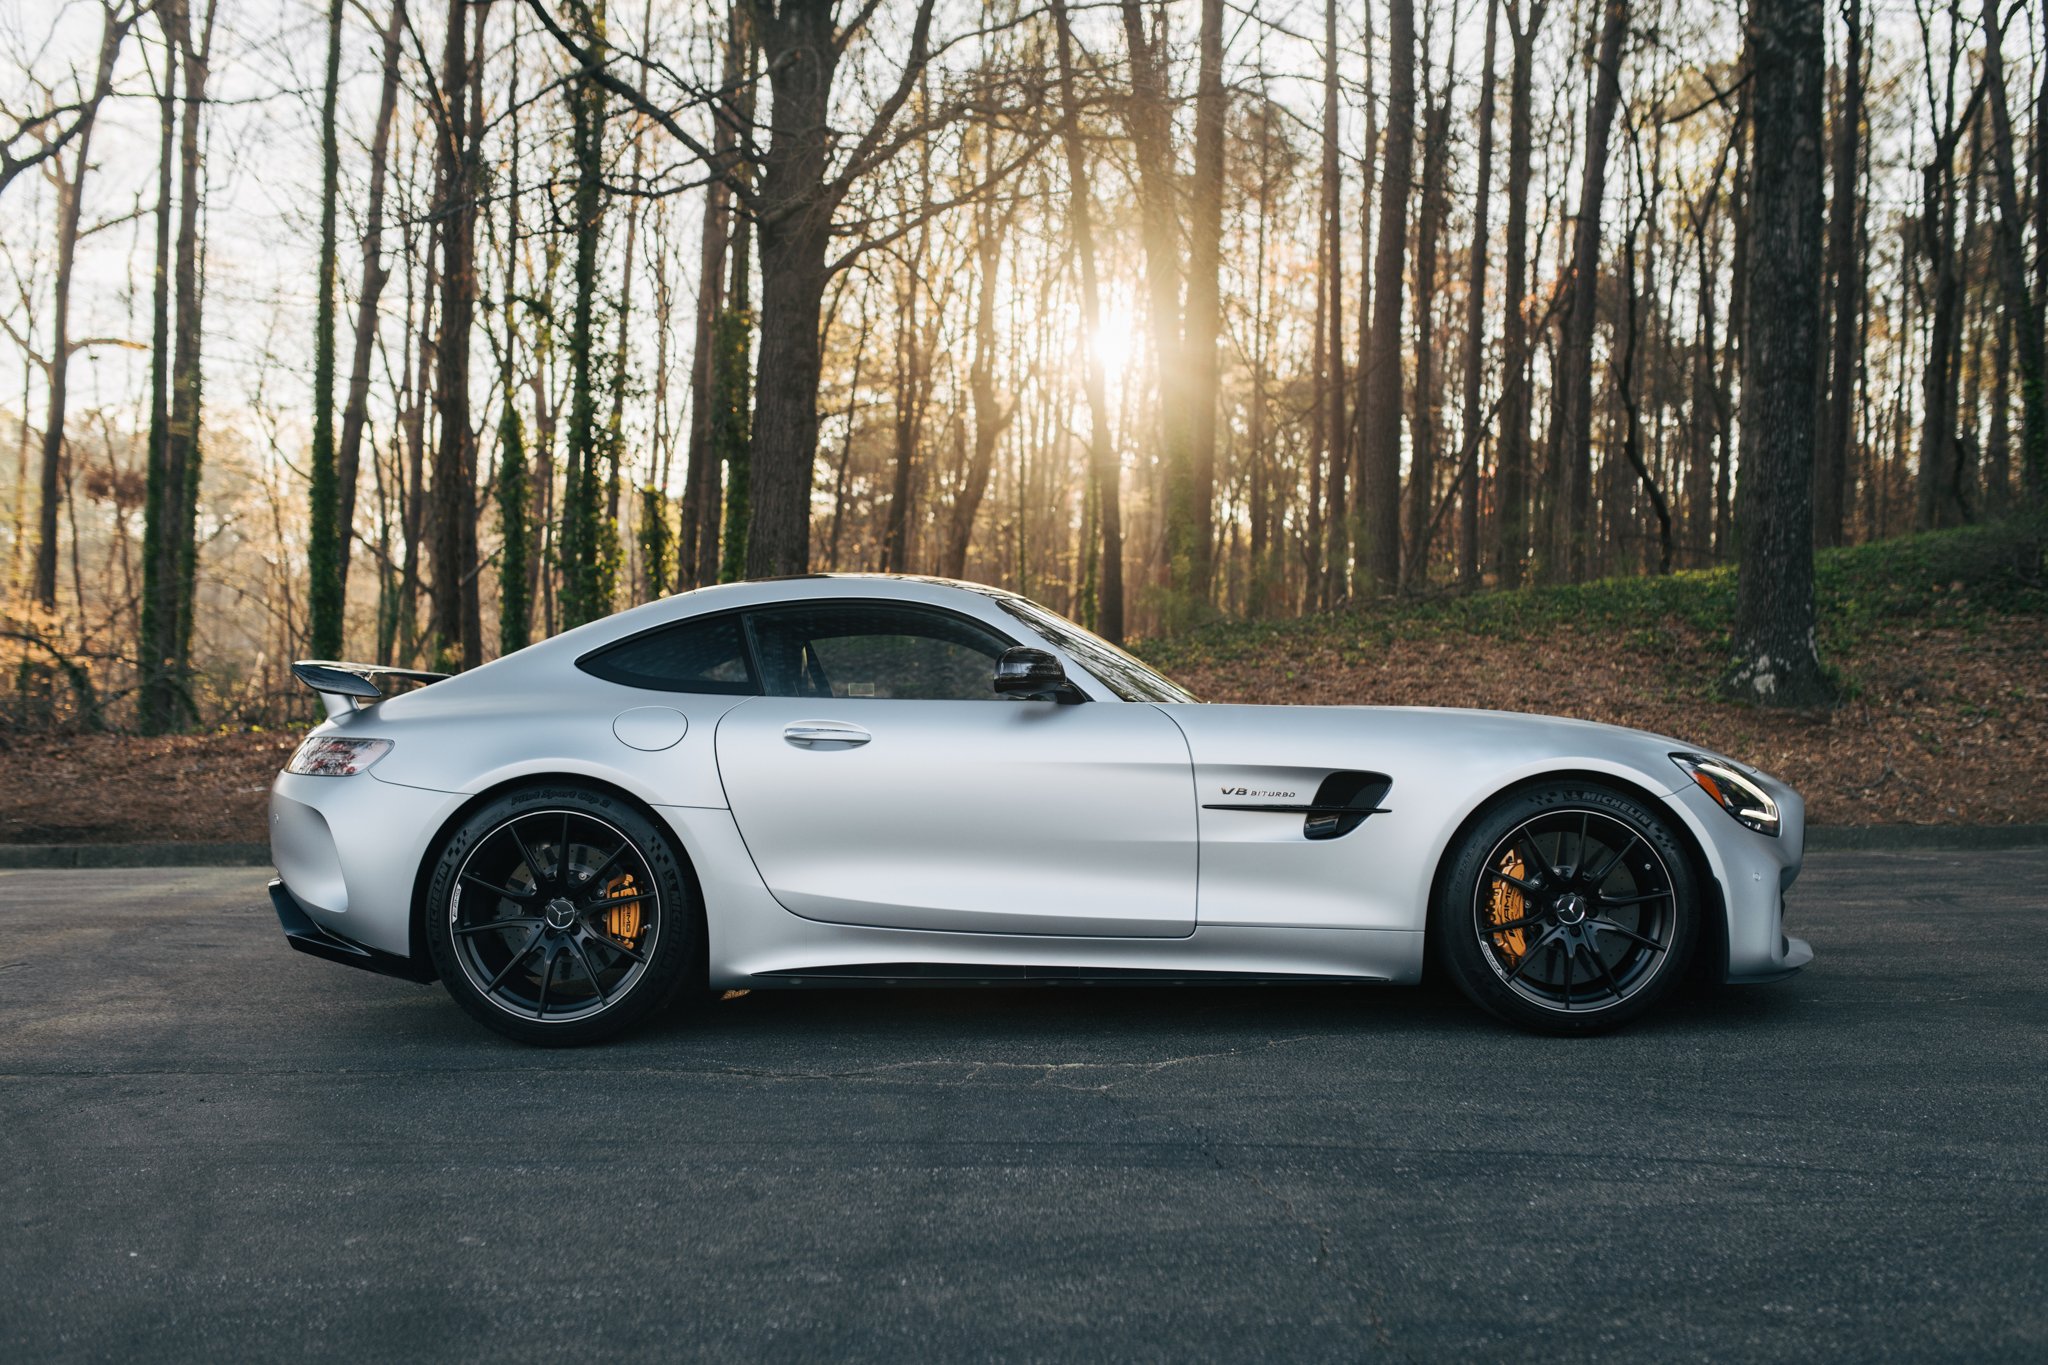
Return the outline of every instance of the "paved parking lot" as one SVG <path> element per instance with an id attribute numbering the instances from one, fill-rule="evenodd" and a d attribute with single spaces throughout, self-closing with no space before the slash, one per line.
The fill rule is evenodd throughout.
<path id="1" fill-rule="evenodd" d="M 1816 944 L 1817 966 L 1788 984 L 1704 995 L 1618 1037 L 1564 1042 L 1509 1034 L 1443 992 L 1324 988 L 770 993 L 682 1012 L 621 1044 L 578 1052 L 525 1051 L 481 1032 L 440 994 L 289 953 L 253 869 L 0 872 L 0 1356 L 9 1359 L 587 1359 L 625 1354 L 742 1359 L 2031 1359 L 2048 1347 L 2048 851 L 1815 854 L 1793 896 L 1794 928 Z"/>

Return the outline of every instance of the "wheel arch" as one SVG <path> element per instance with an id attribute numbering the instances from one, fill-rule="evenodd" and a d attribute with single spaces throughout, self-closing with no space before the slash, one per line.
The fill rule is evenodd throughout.
<path id="1" fill-rule="evenodd" d="M 580 772 L 528 772 L 499 781 L 467 797 L 445 818 L 426 843 L 414 876 L 408 917 L 408 948 L 412 961 L 432 967 L 431 955 L 426 951 L 425 922 L 427 891 L 441 844 L 463 822 L 488 803 L 521 788 L 570 785 L 592 789 L 622 802 L 641 816 L 671 845 L 690 887 L 698 930 L 696 972 L 704 969 L 707 914 L 702 883 L 691 850 L 670 821 L 663 818 L 649 803 L 620 784 Z"/>
<path id="2" fill-rule="evenodd" d="M 1684 812 L 1663 795 L 1616 772 L 1567 766 L 1526 775 L 1507 783 L 1478 800 L 1455 827 L 1440 850 L 1431 878 L 1425 923 L 1424 964 L 1432 964 L 1437 928 L 1436 908 L 1453 860 L 1471 830 L 1500 803 L 1533 788 L 1559 782 L 1578 782 L 1615 791 L 1665 815 L 1701 889 L 1705 922 L 1686 977 L 1693 980 L 1720 981 L 1725 975 L 1728 952 L 1728 928 L 1725 892 L 1704 847 Z"/>

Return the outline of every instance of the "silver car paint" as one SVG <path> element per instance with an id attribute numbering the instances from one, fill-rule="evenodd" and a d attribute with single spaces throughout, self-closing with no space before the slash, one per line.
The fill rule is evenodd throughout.
<path id="1" fill-rule="evenodd" d="M 412 954 L 411 909 L 420 872 L 442 828 L 478 795 L 515 781 L 570 776 L 612 785 L 659 813 L 691 860 L 703 891 L 713 984 L 793 984 L 792 975 L 844 963 L 919 962 L 1123 967 L 1414 980 L 1420 972 L 1431 883 L 1460 825 L 1498 792 L 1526 778 L 1568 771 L 1627 783 L 1657 800 L 1692 833 L 1726 902 L 1729 978 L 1761 981 L 1799 969 L 1812 951 L 1782 931 L 1782 893 L 1803 852 L 1803 803 L 1783 784 L 1763 779 L 1783 813 L 1779 838 L 1748 831 L 1683 778 L 1668 754 L 1693 747 L 1665 737 L 1569 719 L 1451 709 L 1126 703 L 981 591 L 928 579 L 820 577 L 722 586 L 664 599 L 579 628 L 467 673 L 333 719 L 316 731 L 391 738 L 395 747 L 369 773 L 348 779 L 280 774 L 272 793 L 272 847 L 279 874 L 311 916 L 331 931 L 385 952 Z M 1059 655 L 1091 706 L 1009 701 L 934 703 L 709 696 L 628 688 L 584 673 L 574 661 L 605 643 L 703 612 L 819 598 L 890 600 L 941 606 Z M 1324 774 L 1350 768 L 1392 775 L 1383 813 L 1339 840 L 1302 840 L 1299 817 L 1199 809 L 1227 801 L 1223 788 L 1311 793 Z M 778 732 L 797 721 L 855 724 L 876 738 L 861 746 L 786 744 Z M 666 747 L 636 746 L 650 706 L 678 713 L 654 731 Z M 841 799 L 873 790 L 888 798 L 837 810 L 811 787 Z M 1174 773 L 1165 720 L 1186 745 Z M 927 717 L 877 721 L 904 708 L 928 708 Z"/>

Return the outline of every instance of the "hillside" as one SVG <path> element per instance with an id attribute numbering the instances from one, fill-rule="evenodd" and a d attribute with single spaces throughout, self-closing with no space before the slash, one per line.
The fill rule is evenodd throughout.
<path id="1" fill-rule="evenodd" d="M 2008 528 L 1970 528 L 1827 553 L 1820 558 L 1821 648 L 1843 682 L 1845 702 L 1831 711 L 1779 713 L 1718 700 L 1713 685 L 1726 667 L 1735 582 L 1731 570 L 1380 604 L 1277 624 L 1217 624 L 1180 640 L 1143 645 L 1140 652 L 1211 701 L 1475 706 L 1568 715 L 1666 732 L 1767 768 L 1804 791 L 1814 820 L 1832 824 L 2048 822 L 2048 790 L 2038 766 L 2048 747 L 2048 593 L 2041 535 Z M 161 738 L 0 734 L 0 843 L 262 840 L 268 782 L 297 740 L 291 733 L 244 732 Z"/>
<path id="2" fill-rule="evenodd" d="M 1844 701 L 1831 711 L 1780 712 L 1720 700 L 1715 685 L 1728 668 L 1736 583 L 1733 569 L 1374 604 L 1277 624 L 1216 624 L 1180 640 L 1146 645 L 1144 656 L 1212 701 L 1464 706 L 1567 715 L 1673 734 L 1762 767 L 1801 789 L 1818 824 L 2048 822 L 2048 786 L 2038 767 L 2048 748 L 2048 592 L 2041 531 L 2001 525 L 1934 533 L 1823 553 L 1817 567 L 1821 653 L 1842 684 Z"/>

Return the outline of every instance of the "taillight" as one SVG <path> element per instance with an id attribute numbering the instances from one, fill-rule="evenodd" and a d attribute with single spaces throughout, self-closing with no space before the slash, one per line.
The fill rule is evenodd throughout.
<path id="1" fill-rule="evenodd" d="M 332 736 L 315 736 L 305 741 L 294 754 L 284 770 L 291 774 L 321 776 L 350 776 L 367 770 L 393 748 L 392 741 L 384 739 L 363 739 Z"/>

